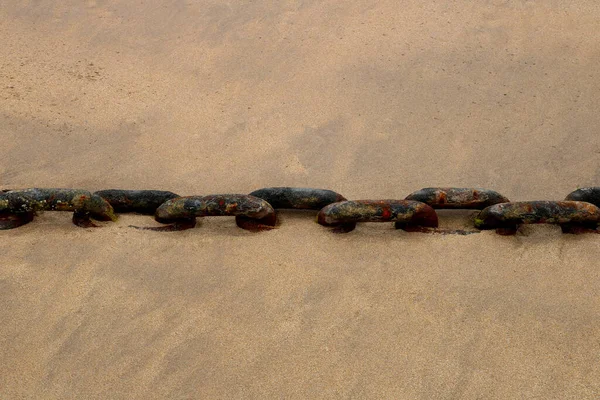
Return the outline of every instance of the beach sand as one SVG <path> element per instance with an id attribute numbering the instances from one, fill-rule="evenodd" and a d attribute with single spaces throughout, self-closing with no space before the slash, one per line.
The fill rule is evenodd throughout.
<path id="1" fill-rule="evenodd" d="M 0 188 L 47 187 L 162 189 L 185 195 L 246 193 L 265 186 L 323 187 L 337 191 L 351 199 L 401 198 L 425 186 L 488 187 L 514 200 L 560 200 L 579 186 L 600 185 L 599 101 L 600 85 L 600 7 L 597 2 L 461 1 L 451 2 L 339 1 L 9 1 L 0 8 Z M 95 230 L 72 226 L 69 213 L 46 212 L 24 227 L 0 233 L 0 399 L 394 398 L 399 399 L 596 399 L 600 398 L 600 235 L 563 235 L 555 226 L 527 226 L 512 238 L 488 232 L 466 236 L 411 233 L 394 230 L 392 224 L 360 224 L 354 232 L 339 236 L 315 223 L 315 212 L 282 211 L 280 228 L 259 234 L 240 230 L 230 217 L 204 219 L 195 229 L 171 233 L 134 230 L 129 225 L 158 226 L 150 216 L 126 215 Z M 441 226 L 466 226 L 472 213 L 441 213 Z"/>

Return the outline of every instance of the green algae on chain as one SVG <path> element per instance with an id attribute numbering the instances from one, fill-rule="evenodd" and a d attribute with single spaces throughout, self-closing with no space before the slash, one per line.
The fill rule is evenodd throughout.
<path id="1" fill-rule="evenodd" d="M 297 209 L 320 210 L 329 204 L 346 200 L 346 198 L 340 194 L 330 190 L 309 188 L 281 187 L 264 188 L 251 192 L 250 195 L 266 200 L 275 209 Z"/>
<path id="2" fill-rule="evenodd" d="M 176 230 L 189 229 L 196 217 L 215 216 L 235 216 L 237 225 L 241 228 L 254 231 L 270 229 L 274 228 L 276 224 L 276 218 L 275 211 L 269 203 L 262 199 L 250 195 L 236 194 L 220 194 L 222 195 L 193 196 L 181 197 L 169 200 L 156 209 L 155 218 L 160 223 L 174 223 L 176 226 L 156 228 L 144 228 L 152 230 Z"/>
<path id="3" fill-rule="evenodd" d="M 569 194 L 564 200 L 577 201 L 582 201 L 586 202 L 591 203 L 599 207 L 600 207 L 600 187 L 584 187 L 586 188 L 581 188 L 574 191 Z"/>
<path id="4" fill-rule="evenodd" d="M 0 211 L 5 213 L 12 214 L 34 213 L 40 211 L 74 211 L 73 218 L 73 224 L 83 227 L 91 227 L 96 226 L 91 222 L 90 218 L 103 221 L 116 221 L 117 218 L 111 205 L 99 196 L 92 194 L 88 191 L 76 189 L 46 188 L 29 188 L 31 189 L 13 190 L 4 190 L 0 192 Z M 28 217 L 19 217 L 15 216 L 11 219 L 25 222 L 13 227 L 24 225 L 32 220 Z"/>
<path id="5" fill-rule="evenodd" d="M 425 203 L 436 209 L 483 209 L 494 204 L 510 202 L 507 198 L 495 191 L 487 189 L 477 188 L 464 188 L 442 187 L 431 187 L 422 189 L 412 193 L 406 197 L 406 200 L 413 200 Z"/>
<path id="6" fill-rule="evenodd" d="M 137 213 L 147 215 L 153 215 L 158 207 L 165 202 L 181 196 L 169 191 L 151 190 L 133 190 L 109 189 L 95 192 L 94 194 L 99 196 L 106 200 L 113 208 L 115 212 L 124 213 Z"/>
<path id="7" fill-rule="evenodd" d="M 334 227 L 336 232 L 347 232 L 352 231 L 355 227 L 357 222 L 383 222 L 394 221 L 396 229 L 401 229 L 410 230 L 410 228 L 418 226 L 434 228 L 438 226 L 438 219 L 435 210 L 428 205 L 421 202 L 409 200 L 357 200 L 355 201 L 344 201 L 331 204 L 325 207 L 318 213 L 317 222 L 323 226 Z"/>
<path id="8" fill-rule="evenodd" d="M 481 211 L 475 219 L 475 226 L 479 229 L 496 229 L 499 234 L 514 234 L 520 224 L 539 224 L 544 223 L 561 225 L 564 233 L 573 233 L 596 229 L 600 220 L 600 208 L 590 203 L 577 201 L 529 201 L 498 204 L 488 207 Z"/>

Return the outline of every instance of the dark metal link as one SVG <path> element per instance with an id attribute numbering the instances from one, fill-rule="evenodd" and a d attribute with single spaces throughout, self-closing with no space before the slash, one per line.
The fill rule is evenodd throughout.
<path id="1" fill-rule="evenodd" d="M 124 213 L 137 213 L 147 215 L 153 215 L 158 207 L 168 200 L 176 198 L 181 196 L 169 191 L 151 190 L 133 190 L 109 189 L 95 192 L 94 194 L 99 196 L 106 200 L 113 208 L 115 212 Z"/>
<path id="2" fill-rule="evenodd" d="M 33 212 L 12 212 L 2 211 L 0 214 L 0 230 L 13 229 L 26 224 L 32 221 L 34 217 L 35 213 Z"/>
<path id="3" fill-rule="evenodd" d="M 587 187 L 585 188 L 581 188 L 576 190 L 572 192 L 567 196 L 565 200 L 576 201 L 582 201 L 586 202 L 591 203 L 599 207 L 600 207 L 600 187 Z"/>
<path id="4" fill-rule="evenodd" d="M 104 199 L 85 190 L 53 188 L 46 189 L 36 188 L 18 190 L 3 190 L 0 194 L 0 212 L 4 213 L 6 223 L 1 223 L 0 228 L 9 229 L 23 225 L 31 221 L 35 212 L 40 211 L 74 211 L 73 222 L 77 226 L 89 227 L 96 226 L 91 222 L 90 218 L 102 221 L 116 221 L 117 218 L 111 205 Z"/>
<path id="5" fill-rule="evenodd" d="M 479 188 L 429 187 L 412 193 L 406 197 L 406 200 L 413 200 L 425 203 L 436 209 L 482 209 L 495 204 L 509 202 L 508 198 L 492 190 Z"/>
<path id="6" fill-rule="evenodd" d="M 194 226 L 196 217 L 215 216 L 236 216 L 236 222 L 239 227 L 250 230 L 257 230 L 272 229 L 276 223 L 275 211 L 267 201 L 250 195 L 234 194 L 225 194 L 221 195 L 195 196 L 181 197 L 169 200 L 156 209 L 155 219 L 160 223 L 174 223 L 175 225 L 167 228 L 166 230 L 173 230 L 189 229 Z M 145 228 L 155 230 L 165 230 L 160 228 Z"/>
<path id="7" fill-rule="evenodd" d="M 496 229 L 499 234 L 514 234 L 520 224 L 536 224 L 541 223 L 562 225 L 564 233 L 576 232 L 577 228 L 596 229 L 600 220 L 600 208 L 590 203 L 575 201 L 532 201 L 528 202 L 516 202 L 493 205 L 481 211 L 475 220 L 475 226 L 480 229 Z"/>
<path id="8" fill-rule="evenodd" d="M 405 200 L 358 200 L 354 201 L 345 201 L 331 204 L 323 208 L 319 213 L 317 219 L 318 223 L 324 226 L 337 228 L 334 231 L 341 232 L 347 232 L 352 231 L 355 227 L 357 222 L 382 222 L 395 221 L 395 225 L 396 229 L 408 229 L 415 226 L 434 227 L 438 227 L 438 218 L 435 210 L 426 204 L 417 201 Z"/>
<path id="9" fill-rule="evenodd" d="M 266 200 L 275 209 L 300 209 L 319 210 L 328 205 L 337 202 L 344 201 L 347 199 L 340 194 L 330 190 L 309 188 L 279 187 L 270 187 L 253 191 L 250 195 Z"/>

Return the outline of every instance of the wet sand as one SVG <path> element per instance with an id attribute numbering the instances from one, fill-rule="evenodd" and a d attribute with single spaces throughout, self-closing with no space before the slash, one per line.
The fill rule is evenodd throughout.
<path id="1" fill-rule="evenodd" d="M 426 186 L 475 186 L 493 188 L 513 200 L 558 200 L 579 186 L 600 185 L 599 103 L 600 81 L 600 7 L 594 2 L 455 2 L 279 1 L 56 2 L 42 0 L 34 2 L 10 2 L 0 9 L 0 188 L 47 187 L 162 189 L 185 195 L 249 192 L 264 186 L 307 186 L 333 189 L 352 199 L 399 198 Z M 207 218 L 190 231 L 170 233 L 138 231 L 128 225 L 158 225 L 148 216 L 122 215 L 119 221 L 90 231 L 72 226 L 69 213 L 44 213 L 29 225 L 0 234 L 0 397 L 47 399 L 249 398 L 596 399 L 600 396 L 600 235 L 562 235 L 555 226 L 527 227 L 511 238 L 488 232 L 466 236 L 396 232 L 390 224 L 361 224 L 354 232 L 339 236 L 316 224 L 311 212 L 282 212 L 278 230 L 253 234 L 237 228 L 232 218 Z M 468 225 L 468 214 L 442 213 L 442 226 Z"/>

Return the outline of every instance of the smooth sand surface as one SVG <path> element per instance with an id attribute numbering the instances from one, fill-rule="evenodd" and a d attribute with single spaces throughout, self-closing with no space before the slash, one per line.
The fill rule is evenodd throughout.
<path id="1" fill-rule="evenodd" d="M 45 187 L 164 189 L 187 195 L 248 192 L 266 186 L 302 186 L 330 188 L 352 199 L 400 198 L 427 185 L 490 187 L 515 200 L 562 199 L 578 186 L 600 185 L 600 101 L 600 7 L 596 1 L 308 1 L 23 1 L 7 0 L 0 7 L 0 188 Z M 279 229 L 254 234 L 237 228 L 232 218 L 206 218 L 196 229 L 172 233 L 138 231 L 128 225 L 159 225 L 149 217 L 123 214 L 119 221 L 90 231 L 72 226 L 69 213 L 46 212 L 29 225 L 0 233 L 0 399 L 206 399 L 211 398 L 600 399 L 600 235 L 563 235 L 553 226 L 527 227 L 511 238 L 488 232 L 466 236 L 396 232 L 390 224 L 362 224 L 352 233 L 337 236 L 314 222 L 314 212 L 282 212 Z M 442 226 L 468 225 L 469 213 L 442 213 Z"/>

